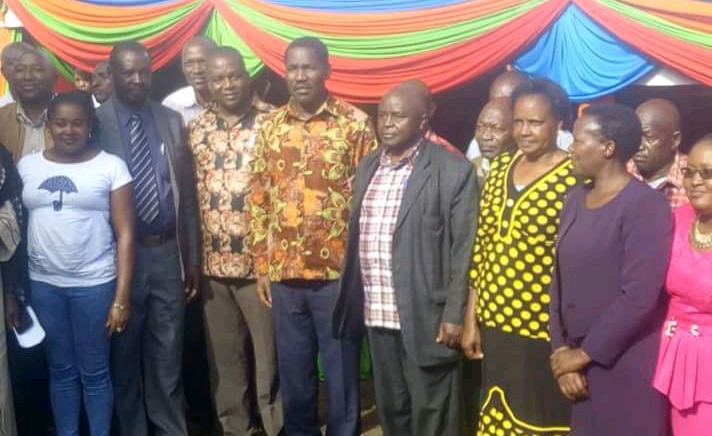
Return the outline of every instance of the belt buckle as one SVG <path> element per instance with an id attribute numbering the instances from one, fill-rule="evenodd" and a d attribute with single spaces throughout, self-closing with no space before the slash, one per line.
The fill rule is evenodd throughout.
<path id="1" fill-rule="evenodd" d="M 665 335 L 668 337 L 672 337 L 675 335 L 677 326 L 677 321 L 673 319 L 673 320 L 668 321 L 665 330 Z"/>

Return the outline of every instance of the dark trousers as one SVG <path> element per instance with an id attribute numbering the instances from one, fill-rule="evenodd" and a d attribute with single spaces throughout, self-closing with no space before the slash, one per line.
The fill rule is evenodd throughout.
<path id="1" fill-rule="evenodd" d="M 116 424 L 119 436 L 146 436 L 148 432 L 148 420 L 154 425 L 156 436 L 187 436 L 181 367 L 183 347 L 184 301 L 184 286 L 181 276 L 177 243 L 173 239 L 160 245 L 148 247 L 137 243 L 135 268 L 131 299 L 131 312 L 126 330 L 114 336 L 112 346 L 112 376 L 114 384 Z"/>
<path id="2" fill-rule="evenodd" d="M 275 347 L 271 319 L 271 311 L 259 301 L 254 280 L 226 279 L 205 279 L 202 291 L 211 385 L 218 417 L 224 436 L 246 436 L 258 432 L 252 418 L 251 380 L 254 375 L 257 405 L 264 429 L 268 436 L 277 436 L 282 429 L 282 405 L 279 390 Z"/>
<path id="3" fill-rule="evenodd" d="M 373 365 L 374 383 L 377 408 L 385 436 L 461 436 L 461 365 L 459 361 L 443 365 L 428 367 L 419 367 L 407 353 L 404 348 L 400 331 L 380 328 L 367 328 Z M 432 338 L 422 338 L 422 340 L 435 340 Z"/>
<path id="4" fill-rule="evenodd" d="M 352 340 L 338 340 L 333 338 L 332 317 L 338 291 L 336 281 L 285 281 L 272 284 L 273 324 L 277 347 L 279 376 L 283 403 L 285 432 L 290 436 L 320 436 L 318 408 L 318 382 L 316 374 L 315 361 L 318 351 L 322 359 L 327 392 L 327 436 L 354 436 L 359 434 L 359 342 Z"/>

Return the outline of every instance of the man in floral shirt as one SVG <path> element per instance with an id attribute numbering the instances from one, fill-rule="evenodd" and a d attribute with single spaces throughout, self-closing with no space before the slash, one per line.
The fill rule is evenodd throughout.
<path id="1" fill-rule="evenodd" d="M 359 344 L 356 340 L 338 340 L 333 338 L 332 315 L 337 295 L 337 281 L 344 253 L 351 194 L 351 182 L 360 159 L 377 144 L 367 115 L 353 106 L 329 95 L 324 84 L 330 72 L 327 48 L 316 38 L 299 38 L 290 44 L 285 53 L 286 81 L 291 97 L 287 105 L 277 110 L 263 123 L 257 139 L 253 164 L 254 178 L 249 200 L 250 206 L 255 271 L 258 277 L 258 291 L 263 302 L 273 308 L 273 323 L 278 353 L 278 364 L 284 409 L 285 429 L 288 435 L 320 435 L 314 362 L 318 350 L 324 367 L 328 404 L 327 434 L 349 436 L 358 435 L 359 421 L 358 370 Z"/>
<path id="2" fill-rule="evenodd" d="M 248 396 L 251 374 L 255 374 L 257 404 L 264 429 L 269 436 L 276 436 L 282 430 L 282 412 L 277 380 L 277 372 L 270 310 L 259 303 L 254 277 L 252 256 L 247 242 L 249 226 L 245 200 L 249 192 L 249 166 L 253 155 L 256 132 L 267 113 L 274 109 L 253 96 L 242 56 L 234 48 L 220 47 L 211 52 L 207 59 L 207 81 L 215 102 L 189 123 L 189 144 L 195 160 L 199 209 L 201 216 L 203 273 L 205 278 L 203 296 L 211 380 L 218 416 L 224 434 L 237 435 L 251 434 L 252 399 Z M 252 341 L 255 353 L 247 353 L 247 346 Z M 254 366 L 245 356 L 255 355 Z"/>

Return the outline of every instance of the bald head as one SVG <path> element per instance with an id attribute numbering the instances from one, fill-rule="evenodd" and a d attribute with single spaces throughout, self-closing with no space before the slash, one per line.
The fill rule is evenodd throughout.
<path id="1" fill-rule="evenodd" d="M 659 98 L 648 100 L 637 107 L 636 112 L 640 118 L 645 118 L 652 123 L 664 127 L 669 130 L 676 131 L 680 131 L 680 114 L 675 104 L 668 100 Z"/>
<path id="2" fill-rule="evenodd" d="M 476 124 L 475 135 L 482 156 L 488 159 L 492 159 L 507 150 L 513 150 L 515 146 L 512 134 L 512 125 L 513 121 L 511 99 L 507 98 L 495 98 L 487 103 L 481 111 Z"/>
<path id="3" fill-rule="evenodd" d="M 682 138 L 680 127 L 680 115 L 678 109 L 671 101 L 657 98 L 644 102 L 635 110 L 641 123 L 643 134 L 640 150 L 633 158 L 641 175 L 650 182 L 666 176 L 673 162 Z"/>
<path id="4" fill-rule="evenodd" d="M 430 119 L 434 115 L 436 108 L 430 88 L 422 80 L 412 79 L 401 83 L 397 88 L 399 88 L 405 92 L 412 93 L 427 104 L 428 111 L 428 116 Z"/>
<path id="5" fill-rule="evenodd" d="M 511 97 L 514 90 L 521 85 L 525 83 L 529 80 L 527 76 L 516 70 L 510 70 L 498 75 L 495 79 L 490 88 L 489 98 L 492 99 L 507 97 Z"/>
<path id="6" fill-rule="evenodd" d="M 13 66 L 11 82 L 15 92 L 15 96 L 21 104 L 30 104 L 44 101 L 48 101 L 51 96 L 53 88 L 57 78 L 57 73 L 48 56 L 43 52 L 39 50 L 31 50 L 24 52 L 18 57 Z"/>
<path id="7" fill-rule="evenodd" d="M 401 154 L 408 149 L 416 144 L 424 134 L 428 126 L 429 111 L 428 98 L 423 92 L 418 91 L 418 87 L 411 83 L 403 83 L 388 91 L 381 100 L 378 107 L 378 116 L 377 129 L 382 145 L 388 149 L 390 153 L 397 155 Z"/>

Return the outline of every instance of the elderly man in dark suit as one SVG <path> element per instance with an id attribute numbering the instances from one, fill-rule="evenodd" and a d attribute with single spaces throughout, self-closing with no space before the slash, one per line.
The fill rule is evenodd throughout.
<path id="1" fill-rule="evenodd" d="M 158 436 L 187 436 L 181 375 L 181 359 L 183 346 L 184 303 L 196 296 L 199 262 L 197 209 L 190 151 L 186 147 L 183 121 L 178 113 L 147 99 L 151 78 L 150 57 L 145 47 L 134 41 L 118 43 L 112 50 L 110 64 L 115 91 L 114 95 L 96 111 L 101 126 L 97 143 L 105 150 L 124 158 L 133 176 L 137 222 L 136 266 L 131 298 L 130 317 L 126 329 L 114 337 L 112 353 L 112 376 L 114 381 L 116 418 L 119 436 L 146 436 L 148 432 L 147 415 Z"/>
<path id="2" fill-rule="evenodd" d="M 447 151 L 424 138 L 428 119 L 427 103 L 407 86 L 399 86 L 386 93 L 379 105 L 377 127 L 382 147 L 367 156 L 359 166 L 355 178 L 347 250 L 334 317 L 334 328 L 336 337 L 360 337 L 365 323 L 372 352 L 377 407 L 386 436 L 432 435 L 460 436 L 460 344 L 467 291 L 467 278 L 474 235 L 478 198 L 478 190 L 473 166 L 462 157 Z"/>

